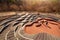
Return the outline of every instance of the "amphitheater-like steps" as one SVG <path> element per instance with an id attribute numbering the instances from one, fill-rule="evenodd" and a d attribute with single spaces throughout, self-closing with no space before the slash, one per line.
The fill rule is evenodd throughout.
<path id="1" fill-rule="evenodd" d="M 57 39 L 57 37 L 50 35 L 46 33 L 41 33 L 37 34 L 34 38 L 34 40 L 60 40 L 60 38 Z"/>
<path id="2" fill-rule="evenodd" d="M 59 19 L 60 20 L 60 18 L 54 16 L 51 16 L 51 15 L 43 15 L 43 14 L 36 13 L 35 15 L 34 13 L 31 12 L 31 13 L 28 12 L 26 13 L 25 11 L 23 14 L 18 14 L 16 15 L 16 14 L 11 16 L 3 16 L 0 19 L 2 20 L 0 21 L 0 35 L 2 34 L 3 35 L 3 33 L 6 33 L 4 35 L 10 30 L 9 34 L 11 33 L 12 34 L 14 33 L 14 30 L 16 32 L 16 30 L 19 28 L 19 25 L 21 27 L 25 26 L 27 24 L 32 22 L 33 23 L 34 21 L 36 21 L 37 18 L 45 19 L 45 18 L 53 19 L 51 20 L 52 21 L 52 20 L 56 22 L 59 22 L 60 23 Z M 10 39 L 8 38 L 8 40 L 16 40 L 14 38 Z M 13 36 L 13 35 L 8 35 L 8 37 L 10 36 Z M 3 38 L 2 35 L 1 38 Z M 21 40 L 23 40 L 22 38 Z M 12 29 L 12 31 L 11 30 Z M 46 19 L 47 20 L 47 19 Z M 13 32 L 12 31 L 13 31 Z"/>
<path id="3" fill-rule="evenodd" d="M 14 31 L 10 31 L 6 34 L 6 38 L 4 39 L 9 40 L 18 40 L 15 38 Z"/>

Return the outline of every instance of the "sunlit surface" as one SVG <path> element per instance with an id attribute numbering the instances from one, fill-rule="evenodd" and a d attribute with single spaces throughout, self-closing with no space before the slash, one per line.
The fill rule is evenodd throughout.
<path id="1" fill-rule="evenodd" d="M 31 24 L 27 24 L 25 27 L 25 32 L 29 34 L 35 34 L 42 33 L 46 33 L 51 34 L 56 36 L 60 36 L 60 23 L 55 22 L 46 20 L 44 21 L 45 20 L 40 20 L 35 23 Z"/>
<path id="2" fill-rule="evenodd" d="M 40 13 L 40 12 L 17 12 L 15 14 L 12 14 L 12 15 L 3 15 L 3 14 L 1 14 L 2 16 L 0 16 L 0 38 L 1 40 L 30 40 L 33 39 L 33 40 L 39 40 L 40 38 L 41 40 L 47 40 L 47 39 L 50 40 L 50 39 L 55 40 L 56 39 L 56 40 L 60 40 L 60 18 L 59 18 L 60 16 L 58 15 L 58 16 L 53 14 L 52 15 L 47 13 L 45 14 L 45 13 Z M 38 36 L 39 33 L 39 36 Z M 5 13 L 4 13 L 5 14 Z M 59 17 L 58 16 L 59 16 Z M 43 38 L 43 39 L 42 39 Z"/>

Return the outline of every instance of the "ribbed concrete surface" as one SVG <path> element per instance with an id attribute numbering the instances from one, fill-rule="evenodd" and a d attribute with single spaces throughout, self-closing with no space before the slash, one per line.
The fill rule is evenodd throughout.
<path id="1" fill-rule="evenodd" d="M 34 39 L 35 40 L 60 40 L 60 38 L 58 38 L 55 36 L 49 35 L 51 34 L 44 33 L 40 33 L 36 35 Z"/>
<path id="2" fill-rule="evenodd" d="M 25 25 L 36 20 L 38 17 L 43 18 L 50 18 L 58 22 L 60 22 L 59 19 L 60 21 L 60 18 L 59 18 L 55 16 L 45 14 L 45 15 L 40 13 L 39 15 L 38 12 L 33 13 L 35 12 L 20 12 L 20 15 L 18 12 L 18 15 L 14 14 L 15 15 L 10 14 L 13 16 L 9 16 L 3 15 L 4 16 L 0 15 L 2 16 L 0 19 L 1 20 L 0 23 L 0 40 L 5 40 L 7 33 L 9 36 L 7 37 L 11 36 L 14 37 L 16 37 L 12 39 L 13 40 L 15 40 L 15 38 L 18 39 L 23 40 L 29 40 L 24 38 L 20 36 L 19 36 L 18 32 L 19 30 L 17 29 L 21 29 L 20 28 L 25 26 L 23 25 Z M 50 36 L 49 37 L 47 36 L 46 36 L 47 34 L 41 34 L 42 36 L 45 35 L 46 37 L 49 38 Z M 36 36 L 35 39 L 33 36 L 34 40 L 35 40 L 36 37 L 36 40 L 37 40 Z M 56 38 L 54 37 L 52 38 L 52 36 L 51 39 L 52 40 L 53 39 L 54 40 L 53 38 Z M 6 39 L 10 40 L 9 38 Z M 44 40 L 46 38 L 42 39 Z M 56 39 L 59 40 L 59 38 Z M 11 35 L 9 34 L 12 33 Z M 8 32 L 9 32 L 10 33 L 8 33 Z M 15 34 L 16 33 L 18 34 Z M 16 36 L 14 36 L 14 35 L 15 35 Z M 17 35 L 18 35 L 18 36 L 17 37 Z M 27 36 L 27 35 L 26 34 L 26 36 Z M 39 40 L 39 37 L 38 38 Z M 47 39 L 47 40 L 48 40 L 48 39 Z"/>

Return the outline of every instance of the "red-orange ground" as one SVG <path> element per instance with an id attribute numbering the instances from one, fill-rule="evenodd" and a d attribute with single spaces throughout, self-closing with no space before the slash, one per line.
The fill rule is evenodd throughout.
<path id="1" fill-rule="evenodd" d="M 60 27 L 60 24 L 56 22 L 53 22 L 53 21 L 48 21 L 48 25 L 49 27 L 47 27 L 46 23 L 44 23 L 41 25 L 42 26 L 36 27 L 36 25 L 38 25 L 39 23 L 35 23 L 32 25 L 31 26 L 25 26 L 25 32 L 29 34 L 37 34 L 37 33 L 47 33 L 52 35 L 59 36 L 60 37 L 60 28 L 59 27 Z M 49 28 L 50 27 L 50 28 Z"/>

